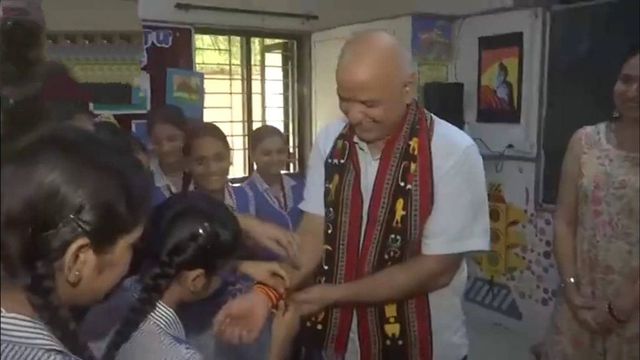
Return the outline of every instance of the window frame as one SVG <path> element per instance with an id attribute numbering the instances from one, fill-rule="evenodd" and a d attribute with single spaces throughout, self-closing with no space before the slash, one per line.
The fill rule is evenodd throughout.
<path id="1" fill-rule="evenodd" d="M 311 98 L 309 92 L 311 88 L 311 51 L 310 42 L 311 38 L 309 34 L 253 30 L 236 30 L 211 27 L 193 26 L 193 40 L 194 70 L 196 66 L 195 51 L 196 53 L 195 35 L 237 36 L 242 38 L 241 44 L 244 48 L 242 53 L 251 54 L 251 38 L 272 38 L 296 42 L 295 55 L 291 65 L 295 72 L 292 84 L 295 88 L 291 92 L 292 101 L 290 105 L 292 121 L 288 122 L 294 127 L 293 131 L 297 140 L 297 144 L 289 144 L 290 148 L 295 148 L 297 152 L 296 158 L 298 173 L 304 173 L 306 168 L 306 160 L 311 147 L 311 124 L 310 120 Z M 251 132 L 253 119 L 252 99 L 244 101 L 245 113 L 246 118 L 243 125 Z M 230 179 L 234 183 L 251 175 L 254 170 L 251 155 L 249 150 L 247 157 L 249 173 L 244 177 Z M 245 92 L 251 94 L 252 90 L 252 80 L 250 76 L 246 76 L 244 80 Z M 250 73 L 253 63 L 243 59 L 243 71 Z M 247 141 L 248 150 L 250 148 L 250 137 Z M 285 124 L 285 128 L 290 125 Z"/>

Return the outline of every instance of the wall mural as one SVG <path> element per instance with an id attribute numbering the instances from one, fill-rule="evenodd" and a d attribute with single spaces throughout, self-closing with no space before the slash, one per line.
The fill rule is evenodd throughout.
<path id="1" fill-rule="evenodd" d="M 465 294 L 466 300 L 487 309 L 517 320 L 522 320 L 522 315 L 510 287 L 504 284 L 505 277 L 509 274 L 524 268 L 526 264 L 522 256 L 517 254 L 513 251 L 526 245 L 525 237 L 519 224 L 525 223 L 526 217 L 525 211 L 517 206 L 506 201 L 501 184 L 490 184 L 488 193 L 491 239 L 491 251 L 474 257 L 484 277 L 475 277 L 469 284 Z"/>
<path id="2" fill-rule="evenodd" d="M 505 195 L 501 183 L 490 183 L 488 192 L 491 222 L 491 251 L 473 258 L 475 266 L 471 267 L 470 276 L 465 293 L 465 301 L 480 307 L 492 313 L 496 313 L 522 324 L 523 330 L 528 331 L 533 326 L 543 331 L 545 327 L 556 297 L 557 276 L 552 251 L 552 217 L 549 212 L 533 212 L 534 205 L 530 202 L 532 197 L 525 196 L 526 200 L 522 206 L 509 202 Z M 530 192 L 526 187 L 526 195 Z"/>

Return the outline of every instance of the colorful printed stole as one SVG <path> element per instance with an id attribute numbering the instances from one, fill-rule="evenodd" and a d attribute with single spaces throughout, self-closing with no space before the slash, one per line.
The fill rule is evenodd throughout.
<path id="1" fill-rule="evenodd" d="M 403 128 L 385 144 L 373 188 L 362 247 L 359 249 L 362 229 L 363 202 L 360 184 L 360 169 L 353 129 L 346 126 L 337 138 L 325 164 L 325 240 L 323 261 L 317 272 L 316 282 L 338 284 L 353 281 L 400 263 L 420 253 L 423 229 L 432 210 L 433 198 L 433 184 L 431 151 L 432 117 L 415 102 L 409 106 Z M 376 306 L 345 306 L 329 309 L 304 321 L 301 337 L 307 350 L 323 349 L 327 354 L 335 354 L 338 359 L 346 352 L 354 309 L 357 315 L 361 360 L 385 359 L 432 360 L 432 351 L 428 295 L 424 294 L 404 301 Z"/>

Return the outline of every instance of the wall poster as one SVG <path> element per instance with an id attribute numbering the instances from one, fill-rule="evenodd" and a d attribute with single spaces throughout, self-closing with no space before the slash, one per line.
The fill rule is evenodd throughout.
<path id="1" fill-rule="evenodd" d="M 193 120 L 202 121 L 203 117 L 204 97 L 204 74 L 197 72 L 187 70 L 167 68 L 166 95 L 166 104 L 179 106 L 183 111 L 186 117 Z"/>
<path id="2" fill-rule="evenodd" d="M 477 123 L 503 123 L 516 124 L 521 123 L 523 46 L 523 32 L 482 37 L 479 38 L 478 75 L 478 100 Z"/>
<path id="3" fill-rule="evenodd" d="M 431 62 L 441 62 L 446 63 L 451 60 L 452 28 L 451 22 L 441 19 L 425 16 L 418 15 L 412 17 L 412 50 L 414 58 L 418 63 Z"/>

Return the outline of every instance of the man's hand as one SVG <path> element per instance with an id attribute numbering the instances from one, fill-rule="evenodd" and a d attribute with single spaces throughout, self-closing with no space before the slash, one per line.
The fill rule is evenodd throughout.
<path id="1" fill-rule="evenodd" d="M 296 293 L 291 296 L 290 300 L 294 305 L 300 316 L 305 316 L 317 313 L 327 307 L 334 305 L 339 300 L 339 288 L 337 285 L 321 284 L 307 288 Z"/>
<path id="2" fill-rule="evenodd" d="M 300 241 L 298 235 L 278 226 L 262 221 L 250 216 L 244 215 L 239 215 L 238 218 L 243 231 L 248 235 L 248 237 L 258 245 L 271 250 L 287 258 L 294 268 L 299 268 L 299 245 Z"/>
<path id="3" fill-rule="evenodd" d="M 300 328 L 300 316 L 296 307 L 292 304 L 285 306 L 284 302 L 281 302 L 277 312 L 274 317 L 271 335 L 270 360 L 283 360 L 289 358 L 292 349 L 293 341 Z"/>
<path id="4" fill-rule="evenodd" d="M 264 326 L 270 312 L 270 305 L 269 301 L 265 296 L 254 290 L 246 294 L 240 296 L 228 302 L 219 312 L 214 321 L 214 333 L 223 340 L 232 344 L 245 344 L 254 342 L 258 337 Z"/>
<path id="5" fill-rule="evenodd" d="M 264 283 L 272 287 L 282 294 L 285 292 L 289 285 L 289 278 L 286 272 L 278 262 L 258 261 L 241 261 L 238 266 L 238 271 L 247 275 L 254 279 L 255 281 Z"/>

